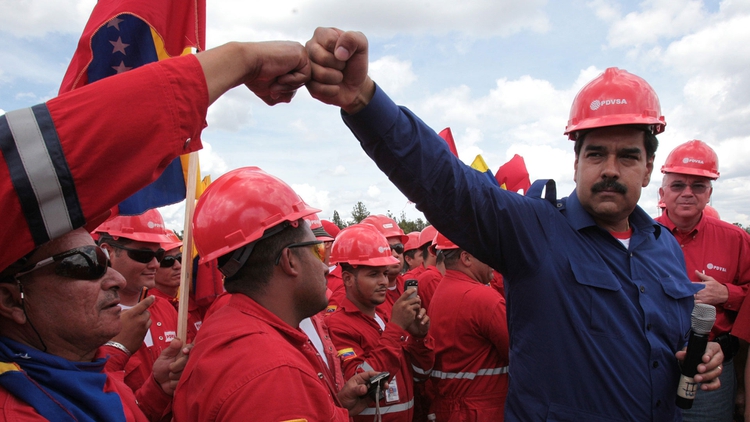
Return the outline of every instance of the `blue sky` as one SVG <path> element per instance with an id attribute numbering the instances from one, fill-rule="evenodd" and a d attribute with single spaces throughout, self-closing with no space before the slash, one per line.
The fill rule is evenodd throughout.
<path id="1" fill-rule="evenodd" d="M 562 135 L 574 95 L 583 85 L 605 69 L 614 65 L 643 77 L 658 91 L 668 126 L 660 141 L 652 183 L 643 191 L 640 206 L 656 217 L 657 191 L 662 179 L 658 170 L 671 149 L 687 140 L 702 139 L 719 153 L 721 177 L 716 183 L 712 203 L 724 220 L 750 225 L 750 158 L 750 1 L 653 0 L 638 2 L 599 0 L 524 1 L 490 0 L 393 0 L 369 1 L 309 0 L 261 2 L 207 0 L 207 43 L 210 48 L 231 40 L 248 41 L 283 39 L 306 42 L 317 25 L 364 31 L 370 40 L 371 76 L 399 103 L 409 107 L 437 131 L 451 126 L 462 159 L 470 163 L 479 152 L 493 171 L 516 153 L 524 156 L 532 178 L 555 178 L 560 195 L 573 190 L 573 145 Z M 366 157 L 341 121 L 337 109 L 318 103 L 302 89 L 291 104 L 268 107 L 243 89 L 232 90 L 210 108 L 201 159 L 202 171 L 214 178 L 233 168 L 256 165 L 288 182 L 307 202 L 322 209 L 321 218 L 330 218 L 335 209 L 346 219 L 356 201 L 363 201 L 372 213 L 405 212 L 411 219 L 421 215 Z M 32 105 L 54 97 L 95 0 L 0 0 L 0 109 L 9 110 Z M 182 225 L 182 205 L 161 209 L 170 228 Z"/>

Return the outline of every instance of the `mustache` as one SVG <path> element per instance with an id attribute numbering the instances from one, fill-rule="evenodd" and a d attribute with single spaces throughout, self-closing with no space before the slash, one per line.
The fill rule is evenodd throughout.
<path id="1" fill-rule="evenodd" d="M 619 183 L 616 179 L 612 178 L 607 178 L 595 184 L 591 188 L 591 193 L 598 193 L 607 190 L 613 190 L 618 193 L 622 194 L 626 194 L 628 190 L 626 186 Z"/>

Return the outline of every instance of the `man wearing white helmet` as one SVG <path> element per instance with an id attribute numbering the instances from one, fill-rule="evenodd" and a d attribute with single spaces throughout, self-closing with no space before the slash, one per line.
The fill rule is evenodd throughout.
<path id="1" fill-rule="evenodd" d="M 643 187 L 649 184 L 657 142 L 655 135 L 663 131 L 665 124 L 655 92 L 642 78 L 612 67 L 584 87 L 575 98 L 565 133 L 574 141 L 576 190 L 561 202 L 524 197 L 499 189 L 478 172 L 463 164 L 450 152 L 445 142 L 408 109 L 396 106 L 367 75 L 367 39 L 360 33 L 320 27 L 306 46 L 314 67 L 312 80 L 307 86 L 313 97 L 342 108 L 343 118 L 360 142 L 364 150 L 437 229 L 463 249 L 502 273 L 506 286 L 510 340 L 510 382 L 505 411 L 505 421 L 583 420 L 678 421 L 682 418 L 675 402 L 680 373 L 679 360 L 684 358 L 694 294 L 700 289 L 685 276 L 683 255 L 673 237 L 636 205 Z M 716 343 L 709 343 L 695 379 L 705 391 L 717 389 L 723 354 Z"/>
<path id="2" fill-rule="evenodd" d="M 688 278 L 705 287 L 695 294 L 696 303 L 714 304 L 716 311 L 716 320 L 708 338 L 722 346 L 724 358 L 720 389 L 712 392 L 698 391 L 692 408 L 683 411 L 684 421 L 706 421 L 731 422 L 734 411 L 736 380 L 733 359 L 740 347 L 737 338 L 730 334 L 738 312 L 744 302 L 750 282 L 750 235 L 738 227 L 720 220 L 707 216 L 705 211 L 713 190 L 712 181 L 719 178 L 718 157 L 712 148 L 700 140 L 692 140 L 678 146 L 670 152 L 661 170 L 664 175 L 662 185 L 659 189 L 660 198 L 665 206 L 665 212 L 655 220 L 666 226 L 675 237 L 680 245 L 685 257 Z"/>

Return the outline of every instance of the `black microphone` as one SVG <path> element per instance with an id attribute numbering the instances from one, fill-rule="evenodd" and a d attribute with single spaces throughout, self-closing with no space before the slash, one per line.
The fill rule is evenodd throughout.
<path id="1" fill-rule="evenodd" d="M 691 317 L 691 328 L 685 357 L 681 369 L 681 375 L 677 390 L 676 405 L 683 409 L 691 409 L 699 384 L 695 382 L 693 377 L 698 373 L 697 366 L 702 363 L 702 357 L 705 353 L 709 335 L 716 318 L 716 310 L 713 305 L 703 304 L 695 304 Z"/>

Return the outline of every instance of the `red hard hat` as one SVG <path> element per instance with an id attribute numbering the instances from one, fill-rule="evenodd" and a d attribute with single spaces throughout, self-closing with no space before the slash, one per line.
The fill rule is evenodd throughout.
<path id="1" fill-rule="evenodd" d="M 334 237 L 329 234 L 323 227 L 322 223 L 317 214 L 311 214 L 303 218 L 308 221 L 311 229 L 318 240 L 327 241 L 333 241 Z"/>
<path id="2" fill-rule="evenodd" d="M 321 223 L 326 232 L 329 233 L 335 240 L 335 238 L 341 230 L 337 225 L 327 220 L 321 220 Z"/>
<path id="3" fill-rule="evenodd" d="M 446 237 L 438 232 L 434 240 L 435 250 L 443 250 L 458 249 L 460 248 Z"/>
<path id="4" fill-rule="evenodd" d="M 165 225 L 162 217 L 158 210 L 151 209 L 140 215 L 134 216 L 124 216 L 120 215 L 114 218 L 107 220 L 94 230 L 94 233 L 105 233 L 110 235 L 116 240 L 121 237 L 129 240 L 156 243 L 164 243 L 169 242 L 169 238 L 165 235 Z"/>
<path id="5" fill-rule="evenodd" d="M 427 243 L 431 243 L 435 237 L 437 233 L 437 231 L 433 225 L 427 226 L 421 231 L 419 239 L 419 248 Z"/>
<path id="6" fill-rule="evenodd" d="M 692 140 L 678 146 L 670 152 L 664 164 L 661 169 L 662 173 L 675 173 L 706 177 L 714 180 L 718 178 L 720 174 L 718 170 L 718 157 L 712 148 L 705 143 L 699 140 Z"/>
<path id="7" fill-rule="evenodd" d="M 402 244 L 406 244 L 408 241 L 408 236 L 405 235 L 403 231 L 398 225 L 395 220 L 383 215 L 370 215 L 361 221 L 361 223 L 374 225 L 386 238 L 399 237 Z"/>
<path id="8" fill-rule="evenodd" d="M 407 234 L 407 235 L 409 239 L 404 245 L 404 252 L 417 249 L 419 248 L 420 244 L 419 245 L 420 232 L 415 231 Z"/>
<path id="9" fill-rule="evenodd" d="M 579 131 L 603 127 L 623 125 L 641 125 L 649 127 L 653 134 L 663 133 L 666 123 L 661 111 L 659 99 L 652 87 L 643 79 L 626 71 L 614 67 L 608 69 L 581 89 L 575 98 L 571 107 L 569 120 L 564 134 L 568 135 L 570 140 L 575 140 Z"/>
<path id="10" fill-rule="evenodd" d="M 161 244 L 161 248 L 165 250 L 165 251 L 169 251 L 176 248 L 181 247 L 183 243 L 181 239 L 176 235 L 174 231 L 167 229 L 165 231 L 165 235 L 169 241 Z"/>
<path id="11" fill-rule="evenodd" d="M 398 259 L 392 256 L 389 243 L 383 234 L 371 225 L 367 224 L 357 224 L 346 228 L 340 232 L 332 246 L 330 258 L 330 263 L 347 263 L 353 266 L 363 265 L 370 266 L 386 266 L 400 263 Z"/>
<path id="12" fill-rule="evenodd" d="M 245 167 L 228 172 L 209 185 L 197 203 L 193 220 L 193 234 L 197 250 L 201 256 L 200 265 L 262 238 L 266 230 L 285 222 L 294 222 L 306 216 L 321 211 L 308 206 L 291 187 L 281 180 L 256 167 Z"/>
<path id="13" fill-rule="evenodd" d="M 706 205 L 703 211 L 704 215 L 718 219 L 720 219 L 720 216 L 717 210 L 711 206 L 710 205 Z"/>

